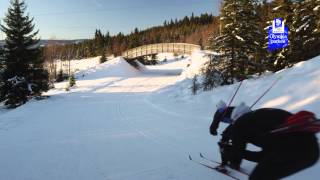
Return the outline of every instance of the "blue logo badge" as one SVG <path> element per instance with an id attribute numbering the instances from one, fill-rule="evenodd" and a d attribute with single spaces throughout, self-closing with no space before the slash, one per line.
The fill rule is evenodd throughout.
<path id="1" fill-rule="evenodd" d="M 275 28 L 281 28 L 283 23 L 282 19 L 280 18 L 276 18 L 274 21 L 275 24 Z"/>
<path id="2" fill-rule="evenodd" d="M 268 34 L 268 40 L 269 38 L 268 45 L 268 49 L 271 51 L 275 51 L 273 50 L 284 48 L 288 46 L 288 32 L 289 30 L 287 26 L 285 26 L 283 20 L 280 18 L 275 18 L 271 27 L 269 27 Z"/>

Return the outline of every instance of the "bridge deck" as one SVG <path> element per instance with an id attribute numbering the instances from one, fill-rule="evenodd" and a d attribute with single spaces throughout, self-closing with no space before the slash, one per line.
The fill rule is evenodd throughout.
<path id="1" fill-rule="evenodd" d="M 122 53 L 122 55 L 124 58 L 131 59 L 149 55 L 168 52 L 169 53 L 189 54 L 196 50 L 200 50 L 201 48 L 201 46 L 192 44 L 182 43 L 160 43 L 158 44 L 154 44 L 146 45 L 131 49 L 126 51 Z"/>

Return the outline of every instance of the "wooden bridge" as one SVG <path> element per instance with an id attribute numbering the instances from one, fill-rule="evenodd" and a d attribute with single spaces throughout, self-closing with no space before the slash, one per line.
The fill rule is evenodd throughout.
<path id="1" fill-rule="evenodd" d="M 145 56 L 154 55 L 160 53 L 169 53 L 186 54 L 190 54 L 194 51 L 197 50 L 201 50 L 201 46 L 192 44 L 182 43 L 161 43 L 157 44 L 154 44 L 146 45 L 130 49 L 122 53 L 122 56 L 127 59 L 133 59 Z"/>

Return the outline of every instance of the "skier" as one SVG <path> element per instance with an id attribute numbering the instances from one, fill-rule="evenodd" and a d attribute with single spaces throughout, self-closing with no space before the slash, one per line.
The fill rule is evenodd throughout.
<path id="1" fill-rule="evenodd" d="M 233 111 L 240 109 L 246 109 L 246 110 L 231 113 L 221 112 L 232 121 L 231 125 L 224 131 L 222 140 L 219 144 L 222 154 L 222 160 L 224 165 L 228 165 L 232 168 L 239 169 L 242 159 L 253 161 L 258 163 L 248 179 L 253 180 L 274 180 L 286 177 L 315 164 L 319 158 L 319 147 L 315 133 L 320 130 L 319 120 L 316 125 L 309 123 L 307 125 L 301 126 L 306 121 L 311 119 L 315 120 L 314 114 L 309 112 L 303 111 L 293 115 L 292 113 L 279 109 L 269 109 L 267 108 L 251 111 L 243 107 L 233 107 Z M 217 124 L 225 118 L 217 115 L 221 119 L 214 119 L 210 131 L 212 135 L 216 135 Z M 249 142 L 263 149 L 258 152 L 246 151 L 246 146 Z M 225 111 L 231 108 L 224 107 Z M 241 106 L 245 106 L 243 103 Z M 288 127 L 294 127 L 292 129 Z"/>
<path id="2" fill-rule="evenodd" d="M 223 166 L 227 165 L 228 161 L 226 160 L 229 159 L 225 156 L 227 156 L 225 152 L 229 152 L 226 150 L 231 148 L 231 144 L 230 139 L 231 139 L 232 127 L 233 119 L 237 118 L 244 114 L 248 112 L 250 112 L 250 108 L 248 107 L 243 103 L 241 103 L 235 110 L 234 106 L 227 107 L 226 103 L 222 100 L 217 103 L 216 108 L 217 106 L 217 111 L 215 112 L 214 117 L 212 123 L 210 127 L 210 133 L 214 136 L 218 135 L 217 134 L 217 130 L 221 121 L 230 125 L 223 131 L 221 140 L 218 143 L 220 150 L 222 165 Z"/>
<path id="3" fill-rule="evenodd" d="M 231 118 L 231 114 L 234 108 L 235 107 L 227 107 L 226 103 L 222 100 L 218 102 L 216 106 L 217 110 L 214 115 L 212 123 L 210 127 L 210 133 L 215 136 L 216 134 L 217 136 L 217 130 L 219 126 L 219 123 L 222 122 L 229 123 L 229 125 L 232 121 Z"/>

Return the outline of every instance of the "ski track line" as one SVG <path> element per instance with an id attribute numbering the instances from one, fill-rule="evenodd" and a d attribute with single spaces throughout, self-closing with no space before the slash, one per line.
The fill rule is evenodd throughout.
<path id="1" fill-rule="evenodd" d="M 137 128 L 129 121 L 127 121 L 124 115 L 121 110 L 121 105 L 127 101 L 127 97 L 131 95 L 130 94 L 135 88 L 136 87 L 132 86 L 124 97 L 120 99 L 119 103 L 117 104 L 117 108 L 116 108 L 118 116 L 118 119 L 124 123 L 124 125 L 131 129 L 135 131 L 139 134 L 143 136 L 145 138 L 152 141 L 152 142 L 157 143 L 155 140 L 149 137 L 142 131 L 141 131 Z M 121 177 L 116 177 L 116 179 L 121 179 L 134 175 L 144 174 L 150 172 L 163 168 L 165 167 L 157 167 L 155 168 L 151 168 L 138 171 L 122 176 L 123 175 L 118 175 Z M 137 84 L 141 84 L 141 82 L 145 82 L 152 78 L 148 78 L 147 80 L 144 79 L 138 82 Z M 107 180 L 111 180 L 109 176 L 107 179 Z"/>
<path id="2" fill-rule="evenodd" d="M 131 122 L 124 119 L 126 119 L 124 115 L 121 110 L 121 105 L 127 101 L 127 96 L 131 96 L 128 94 L 120 100 L 117 107 L 119 120 L 125 123 L 127 126 L 143 136 L 144 137 L 154 143 L 157 144 L 163 145 L 164 144 L 175 152 L 180 155 L 183 151 L 186 155 L 190 153 L 184 150 L 186 149 L 184 148 L 180 145 L 175 144 L 161 138 L 160 137 L 150 133 L 148 133 L 145 131 L 140 130 Z M 148 172 L 151 171 L 147 169 L 131 174 L 143 174 Z M 141 82 L 144 82 L 144 84 L 152 79 L 152 77 L 145 79 L 136 84 L 141 84 Z M 134 86 L 128 91 L 131 92 L 136 88 Z M 158 168 L 153 168 L 152 171 L 163 168 L 164 167 L 160 167 Z M 183 158 L 179 158 L 183 160 L 185 159 Z M 181 156 L 176 156 L 179 157 Z"/>
<path id="3" fill-rule="evenodd" d="M 171 111 L 153 103 L 147 98 L 149 97 L 146 97 L 142 100 L 144 100 L 144 102 L 148 104 L 155 109 L 157 109 L 157 110 L 169 115 L 181 118 L 193 118 L 193 117 L 181 115 L 181 114 Z M 207 120 L 209 120 L 207 119 L 211 117 L 196 117 L 198 119 Z M 148 96 L 150 96 L 149 94 Z"/>
<path id="4" fill-rule="evenodd" d="M 151 134 L 148 134 L 146 131 L 140 130 L 131 122 L 127 120 L 126 119 L 124 114 L 122 113 L 121 108 L 122 104 L 124 104 L 127 100 L 126 96 L 131 96 L 128 94 L 124 97 L 122 98 L 118 104 L 117 108 L 118 110 L 118 114 L 119 120 L 125 123 L 125 125 L 131 129 L 132 129 L 147 139 L 152 141 L 153 142 L 157 144 L 164 144 L 159 140 L 160 138 Z M 144 79 L 141 81 L 136 84 L 141 84 L 141 82 L 147 82 L 153 78 L 151 76 L 150 78 Z M 135 88 L 133 85 L 131 89 L 130 87 L 129 93 L 133 91 Z M 178 145 L 177 147 L 173 147 L 173 149 L 179 148 Z M 167 143 L 166 143 L 167 145 L 169 144 Z M 183 149 L 182 147 L 181 149 Z"/>
<path id="5" fill-rule="evenodd" d="M 187 148 L 182 145 L 178 145 L 177 143 L 173 143 L 158 136 L 156 136 L 153 132 L 153 134 L 146 131 L 139 130 L 139 129 L 135 127 L 135 125 L 129 121 L 125 120 L 125 118 L 122 112 L 121 111 L 121 104 L 123 104 L 127 99 L 128 98 L 123 98 L 123 102 L 122 100 L 118 105 L 118 111 L 121 119 L 125 121 L 124 122 L 129 123 L 132 125 L 127 126 L 133 129 L 147 139 L 148 139 L 157 144 L 161 144 L 160 145 L 164 144 L 166 145 L 176 152 L 176 153 L 181 154 L 181 152 L 185 152 L 183 153 L 187 155 L 190 153 L 184 150 Z M 137 84 L 139 84 L 142 82 L 144 82 L 144 84 L 153 79 L 151 77 L 141 81 Z M 174 116 L 174 115 L 170 113 L 166 113 L 166 111 L 159 111 L 169 115 Z M 132 87 L 130 90 L 131 93 L 135 88 L 136 87 Z M 154 109 L 158 110 L 160 109 L 156 108 Z M 155 128 L 153 131 L 157 131 Z M 182 117 L 184 116 L 180 116 L 178 117 Z M 144 97 L 143 100 L 145 99 Z M 153 104 L 152 102 L 151 104 Z M 168 139 L 170 139 L 169 137 Z"/>
<path id="6" fill-rule="evenodd" d="M 125 125 L 131 129 L 132 129 L 143 136 L 147 138 L 140 130 L 133 126 L 131 122 L 126 120 L 124 115 L 121 110 L 121 108 L 122 104 L 123 104 L 127 101 L 127 97 L 131 95 L 128 94 L 132 93 L 135 87 L 136 86 L 132 86 L 129 90 L 127 94 L 123 97 L 122 97 L 117 105 L 117 111 L 118 117 L 120 121 L 124 122 Z M 148 80 L 148 79 L 146 80 L 144 79 L 140 81 L 136 84 L 141 84 L 139 83 L 144 82 Z"/>
<path id="7" fill-rule="evenodd" d="M 182 150 L 183 151 L 185 150 L 179 146 L 172 144 L 174 143 L 169 143 L 168 141 L 164 141 L 161 137 L 160 139 L 159 136 L 155 136 L 154 134 L 149 134 L 145 131 L 140 130 L 133 125 L 134 124 L 129 121 L 125 120 L 125 117 L 121 110 L 121 105 L 127 101 L 127 98 L 123 97 L 118 104 L 118 111 L 119 119 L 124 122 L 127 126 L 128 127 L 132 129 L 147 139 L 156 144 L 164 145 L 163 144 L 169 145 L 170 148 L 179 154 L 181 154 Z M 147 170 L 143 170 L 136 173 L 131 173 L 134 174 L 142 174 L 146 173 L 150 171 L 150 169 L 145 169 Z M 141 84 L 141 82 L 147 82 L 153 78 L 151 77 L 141 81 L 138 83 L 136 84 Z M 166 167 L 167 169 L 167 166 L 163 166 L 165 167 L 153 168 L 152 171 L 153 171 Z M 128 91 L 131 92 L 136 88 L 134 86 Z M 126 97 L 131 95 L 127 94 Z M 180 149 L 180 151 L 176 150 L 179 149 Z M 188 154 L 187 152 L 184 153 Z"/>
<path id="8" fill-rule="evenodd" d="M 134 172 L 125 173 L 125 175 L 119 175 L 121 174 L 114 175 L 110 177 L 106 177 L 107 179 L 105 180 L 111 180 L 120 179 L 127 178 L 138 175 L 147 173 L 152 172 L 156 172 L 157 170 L 169 168 L 166 166 L 160 166 L 156 168 L 151 168 L 138 171 Z"/>
<path id="9" fill-rule="evenodd" d="M 152 101 L 147 98 L 151 96 L 150 94 L 148 95 L 147 96 L 147 97 L 143 98 L 144 102 L 145 102 L 155 109 L 164 113 L 167 114 L 177 117 L 182 118 L 193 118 L 195 117 L 185 116 L 180 114 L 169 110 L 164 108 L 160 106 L 155 104 L 156 103 L 150 102 Z M 211 118 L 212 117 L 196 117 L 196 119 L 198 119 L 207 120 Z"/>

